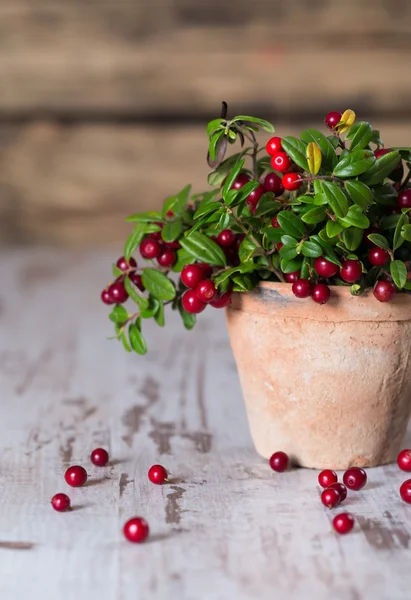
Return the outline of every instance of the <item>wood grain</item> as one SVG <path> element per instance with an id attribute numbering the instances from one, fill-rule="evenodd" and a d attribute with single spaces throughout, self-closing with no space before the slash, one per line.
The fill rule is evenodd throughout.
<path id="1" fill-rule="evenodd" d="M 0 421 L 0 489 L 2 500 L 0 515 L 0 598 L 103 600 L 203 600 L 308 599 L 328 600 L 331 592 L 335 600 L 407 600 L 411 583 L 410 563 L 411 511 L 399 498 L 398 487 L 405 477 L 394 465 L 369 470 L 369 482 L 362 492 L 350 494 L 345 507 L 357 516 L 356 532 L 339 538 L 331 530 L 332 513 L 320 506 L 316 472 L 301 469 L 275 475 L 252 448 L 237 376 L 221 313 L 206 310 L 193 333 L 184 331 L 176 315 L 167 315 L 167 329 L 147 326 L 150 353 L 144 358 L 126 355 L 117 343 L 103 340 L 111 332 L 105 309 L 98 301 L 99 290 L 110 275 L 111 255 L 43 251 L 1 252 L 0 378 L 2 417 Z M 151 539 L 142 546 L 132 546 L 122 539 L 121 526 L 128 517 L 139 514 L 149 519 Z M 62 476 L 68 464 L 83 464 L 89 470 L 89 483 L 82 489 L 68 489 Z M 151 486 L 145 473 L 154 461 L 165 464 L 173 480 L 166 486 Z M 56 514 L 48 504 L 52 495 L 62 490 L 70 494 L 74 508 L 71 513 Z M 92 467 L 88 457 L 92 448 L 101 445 L 109 450 L 112 460 L 107 468 Z M 28 271 L 33 274 L 28 288 L 25 283 Z"/>

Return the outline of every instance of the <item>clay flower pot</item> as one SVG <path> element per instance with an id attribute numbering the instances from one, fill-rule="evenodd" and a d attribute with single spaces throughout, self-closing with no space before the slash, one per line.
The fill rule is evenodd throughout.
<path id="1" fill-rule="evenodd" d="M 252 436 L 258 453 L 267 458 L 275 451 L 283 450 L 298 464 L 305 467 L 343 469 L 352 466 L 371 467 L 395 461 L 401 446 L 411 411 L 411 296 L 398 293 L 391 303 L 380 303 L 370 294 L 353 298 L 348 287 L 332 287 L 330 301 L 325 305 L 317 305 L 309 299 L 301 300 L 293 296 L 290 284 L 264 282 L 252 292 L 233 295 L 233 303 L 227 310 L 228 329 L 245 399 Z"/>

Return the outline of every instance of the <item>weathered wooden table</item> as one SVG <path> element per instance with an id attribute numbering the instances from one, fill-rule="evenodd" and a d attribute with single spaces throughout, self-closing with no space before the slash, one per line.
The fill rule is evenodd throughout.
<path id="1" fill-rule="evenodd" d="M 169 315 L 166 331 L 148 326 L 149 354 L 143 358 L 126 354 L 116 341 L 104 341 L 111 331 L 98 291 L 109 277 L 110 256 L 56 253 L 51 251 L 3 252 L 0 256 L 0 392 L 1 404 L 0 435 L 0 600 L 152 600 L 273 600 L 330 600 L 409 600 L 411 596 L 411 507 L 400 501 L 397 488 L 404 477 L 394 465 L 370 470 L 367 489 L 350 495 L 345 506 L 357 516 L 356 532 L 340 538 L 331 530 L 332 513 L 321 507 L 315 472 L 301 469 L 276 475 L 254 451 L 247 426 L 241 392 L 221 313 L 206 310 L 193 333 L 185 332 L 176 317 Z M 142 514 L 151 526 L 151 539 L 141 546 L 126 542 L 120 530 L 127 517 Z M 70 489 L 62 477 L 69 464 L 83 464 L 91 476 L 85 488 Z M 169 485 L 155 486 L 147 481 L 147 468 L 154 462 L 162 462 L 174 478 Z M 75 509 L 61 515 L 50 508 L 49 499 L 58 491 L 69 492 Z M 108 468 L 93 468 L 88 459 L 91 449 L 101 445 L 108 449 L 113 460 Z"/>

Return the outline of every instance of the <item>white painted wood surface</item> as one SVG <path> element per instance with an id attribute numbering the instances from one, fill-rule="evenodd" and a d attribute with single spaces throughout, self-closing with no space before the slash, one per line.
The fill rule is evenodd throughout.
<path id="1" fill-rule="evenodd" d="M 306 600 L 312 598 L 319 600 L 409 600 L 411 596 L 411 507 L 399 501 L 398 488 L 405 476 L 394 465 L 371 470 L 365 491 L 352 493 L 344 506 L 357 516 L 356 531 L 345 537 L 335 535 L 330 526 L 333 513 L 321 507 L 315 472 L 302 469 L 275 475 L 255 452 L 250 439 L 239 384 L 221 313 L 206 310 L 194 332 L 185 332 L 176 317 L 168 316 L 168 326 L 163 332 L 154 324 L 148 328 L 150 353 L 144 358 L 126 354 L 116 342 L 104 341 L 111 332 L 105 309 L 99 302 L 99 291 L 109 278 L 112 255 L 64 254 L 50 250 L 0 253 L 0 404 L 0 600 L 163 600 Z M 122 524 L 133 515 L 146 516 L 151 528 L 150 542 L 139 546 L 128 544 L 121 535 Z M 83 464 L 91 477 L 86 487 L 74 490 L 65 485 L 63 474 L 69 464 Z M 162 487 L 149 484 L 145 473 L 153 462 L 162 462 L 171 473 L 174 481 Z M 61 515 L 50 509 L 49 500 L 56 491 L 68 492 L 76 510 Z M 105 445 L 113 459 L 110 467 L 98 470 L 87 460 L 91 449 Z"/>

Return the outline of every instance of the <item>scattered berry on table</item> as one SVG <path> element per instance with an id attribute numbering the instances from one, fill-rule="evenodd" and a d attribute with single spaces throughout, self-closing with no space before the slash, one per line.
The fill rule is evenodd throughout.
<path id="1" fill-rule="evenodd" d="M 54 495 L 51 501 L 52 507 L 58 512 L 63 512 L 70 509 L 70 499 L 66 494 L 62 493 L 57 493 L 59 494 Z"/>
<path id="2" fill-rule="evenodd" d="M 353 529 L 355 522 L 353 515 L 349 513 L 341 513 L 336 515 L 333 521 L 333 526 L 335 530 L 340 534 L 347 534 Z"/>
<path id="3" fill-rule="evenodd" d="M 399 454 L 397 458 L 397 463 L 400 469 L 404 471 L 411 472 L 411 449 L 403 449 Z"/>
<path id="4" fill-rule="evenodd" d="M 65 476 L 64 476 L 67 484 L 73 487 L 81 487 L 86 483 L 87 479 L 87 473 L 85 469 L 81 466 L 70 466 L 66 471 Z"/>
<path id="5" fill-rule="evenodd" d="M 336 483 L 333 483 L 328 487 L 337 490 L 340 495 L 341 502 L 342 502 L 346 499 L 347 495 L 347 490 L 346 486 L 342 483 L 338 482 L 334 482 Z"/>
<path id="6" fill-rule="evenodd" d="M 128 520 L 125 524 L 123 530 L 124 535 L 127 540 L 133 543 L 140 543 L 144 542 L 147 538 L 149 534 L 149 527 L 147 523 L 144 518 L 140 517 L 135 517 Z"/>
<path id="7" fill-rule="evenodd" d="M 341 501 L 341 497 L 339 492 L 335 489 L 331 488 L 326 488 L 321 494 L 321 500 L 324 506 L 330 509 L 335 507 L 339 505 Z"/>
<path id="8" fill-rule="evenodd" d="M 345 472 L 343 476 L 343 481 L 345 485 L 348 489 L 357 491 L 363 488 L 367 481 L 367 476 L 366 472 L 362 469 L 358 467 L 352 467 Z"/>
<path id="9" fill-rule="evenodd" d="M 400 488 L 400 495 L 403 501 L 409 504 L 411 504 L 411 479 L 410 479 L 403 482 Z"/>
<path id="10" fill-rule="evenodd" d="M 285 472 L 288 468 L 289 462 L 289 458 L 287 454 L 281 451 L 277 451 L 270 457 L 269 462 L 270 466 L 274 471 L 279 472 Z"/>
<path id="11" fill-rule="evenodd" d="M 109 456 L 108 452 L 104 449 L 102 448 L 97 448 L 92 451 L 92 452 L 90 456 L 91 461 L 95 466 L 99 466 L 101 467 L 106 466 L 109 460 Z"/>
<path id="12" fill-rule="evenodd" d="M 320 486 L 324 488 L 328 488 L 331 484 L 335 483 L 338 481 L 338 477 L 334 470 L 326 469 L 322 471 L 321 471 L 318 476 L 318 482 Z"/>
<path id="13" fill-rule="evenodd" d="M 157 484 L 159 485 L 164 483 L 167 482 L 168 474 L 167 470 L 161 465 L 156 464 L 151 467 L 148 472 L 148 478 L 152 483 Z"/>

